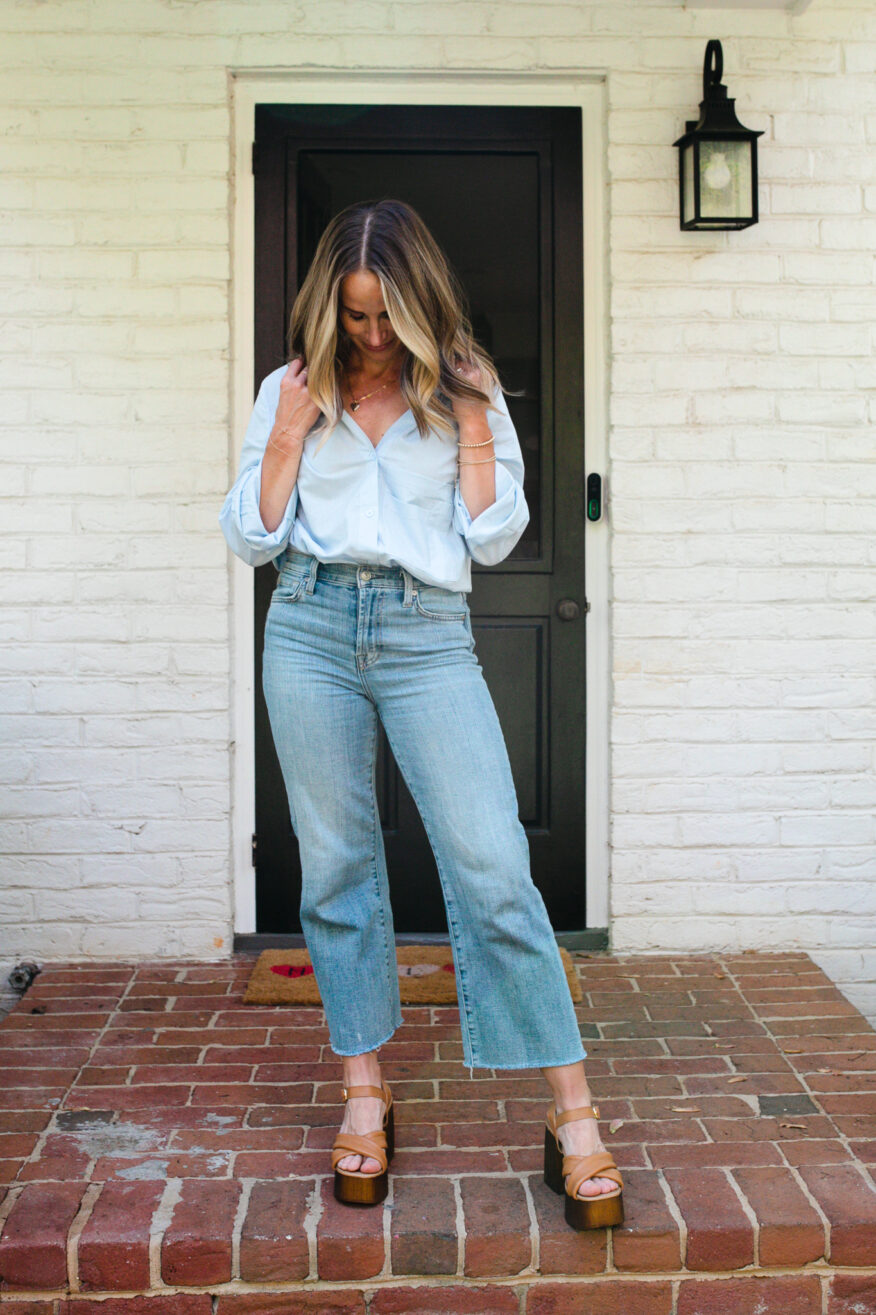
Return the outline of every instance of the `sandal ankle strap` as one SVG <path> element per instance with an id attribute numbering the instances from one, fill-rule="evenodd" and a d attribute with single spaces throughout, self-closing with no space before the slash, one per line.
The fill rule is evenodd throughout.
<path id="1" fill-rule="evenodd" d="M 585 1117 L 599 1118 L 599 1110 L 597 1105 L 590 1106 L 578 1107 L 564 1111 L 563 1113 L 556 1115 L 556 1126 L 559 1127 L 568 1122 Z M 555 1103 L 552 1110 L 556 1111 Z"/>
<path id="2" fill-rule="evenodd" d="M 388 1090 L 384 1084 L 382 1087 L 371 1085 L 358 1085 L 347 1087 L 342 1087 L 342 1095 L 345 1102 L 349 1097 L 364 1096 L 373 1096 L 388 1102 Z"/>

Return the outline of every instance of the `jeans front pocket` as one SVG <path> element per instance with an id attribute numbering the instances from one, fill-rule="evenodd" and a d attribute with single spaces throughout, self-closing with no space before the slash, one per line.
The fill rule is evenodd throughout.
<path id="1" fill-rule="evenodd" d="M 438 586 L 418 584 L 414 590 L 414 600 L 418 614 L 432 620 L 456 622 L 464 621 L 469 612 L 465 594 L 461 591 L 451 591 Z"/>
<path id="2" fill-rule="evenodd" d="M 281 572 L 273 591 L 270 602 L 281 604 L 294 602 L 300 598 L 307 580 L 307 575 L 296 575 L 286 572 Z"/>

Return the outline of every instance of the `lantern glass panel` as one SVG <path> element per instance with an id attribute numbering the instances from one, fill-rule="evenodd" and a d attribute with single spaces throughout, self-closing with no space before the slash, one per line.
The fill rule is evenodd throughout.
<path id="1" fill-rule="evenodd" d="M 684 205 L 683 221 L 687 223 L 695 218 L 695 199 L 694 170 L 695 148 L 692 142 L 682 148 L 683 187 Z"/>
<path id="2" fill-rule="evenodd" d="M 700 212 L 703 219 L 750 218 L 752 213 L 751 147 L 748 141 L 717 140 L 701 140 L 699 144 L 700 162 Z"/>

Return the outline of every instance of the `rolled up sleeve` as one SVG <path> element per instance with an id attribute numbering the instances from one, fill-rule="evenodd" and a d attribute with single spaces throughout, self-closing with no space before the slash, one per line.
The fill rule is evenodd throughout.
<path id="1" fill-rule="evenodd" d="M 494 404 L 499 410 L 487 409 L 486 416 L 494 440 L 496 497 L 494 502 L 473 518 L 463 499 L 458 476 L 455 483 L 453 522 L 455 528 L 463 536 L 472 559 L 483 565 L 494 565 L 506 558 L 519 540 L 530 519 L 530 512 L 523 492 L 524 466 L 518 437 L 503 394 L 499 389 L 494 395 Z"/>
<path id="2" fill-rule="evenodd" d="M 263 380 L 245 434 L 237 478 L 227 495 L 219 517 L 220 526 L 231 550 L 247 564 L 255 567 L 264 564 L 278 556 L 288 542 L 298 505 L 298 487 L 294 486 L 280 524 L 271 533 L 265 528 L 259 510 L 263 456 L 274 421 L 279 395 L 279 377 L 284 371 L 278 371 Z"/>

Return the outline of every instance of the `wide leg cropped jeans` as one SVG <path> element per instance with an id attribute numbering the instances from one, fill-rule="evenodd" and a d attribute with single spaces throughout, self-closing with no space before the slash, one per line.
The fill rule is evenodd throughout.
<path id="1" fill-rule="evenodd" d="M 301 920 L 335 1053 L 350 1056 L 378 1048 L 402 1022 L 392 913 L 375 781 L 379 721 L 425 826 L 440 876 L 455 970 L 465 1065 L 509 1069 L 570 1064 L 586 1056 L 559 952 L 542 896 L 531 878 L 528 840 L 522 825 L 503 733 L 476 654 L 466 594 L 426 584 L 401 567 L 322 562 L 312 555 L 287 548 L 266 619 L 262 686 L 300 852 L 302 872 Z"/>

